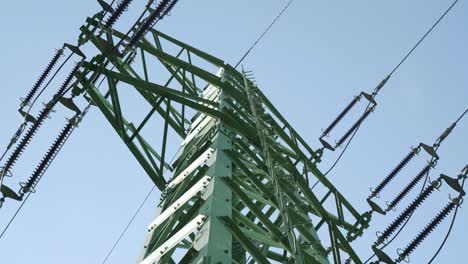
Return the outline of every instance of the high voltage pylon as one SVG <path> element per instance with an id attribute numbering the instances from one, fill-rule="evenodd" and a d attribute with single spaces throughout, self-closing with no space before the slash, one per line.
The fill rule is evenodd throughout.
<path id="1" fill-rule="evenodd" d="M 163 263 L 288 263 L 363 263 L 350 244 L 369 227 L 373 212 L 386 213 L 372 200 L 392 180 L 383 180 L 386 184 L 374 192 L 369 199 L 371 211 L 359 212 L 334 186 L 317 167 L 325 149 L 333 150 L 349 141 L 377 104 L 374 99 L 394 71 L 380 83 L 372 94 L 363 93 L 353 100 L 321 136 L 322 148 L 314 151 L 287 121 L 262 92 L 251 71 L 239 70 L 218 58 L 155 29 L 154 25 L 173 9 L 177 1 L 149 2 L 144 12 L 126 34 L 112 27 L 132 1 L 126 0 L 118 3 L 117 7 L 99 0 L 103 11 L 87 19 L 81 31 L 77 45 L 65 44 L 54 56 L 20 106 L 24 120 L 7 149 L 16 146 L 0 171 L 1 203 L 7 198 L 25 202 L 70 135 L 92 107 L 98 108 L 161 193 L 158 216 L 148 226 L 148 233 L 138 262 L 144 264 Z M 3 184 L 6 176 L 11 176 L 14 165 L 45 120 L 60 104 L 74 113 L 38 166 L 17 192 Z M 448 213 L 459 207 L 467 169 L 459 179 L 442 176 L 417 197 L 396 223 L 385 232 L 391 234 L 400 226 L 443 180 L 459 194 L 399 256 L 395 262 L 404 260 Z M 66 50 L 71 53 L 60 69 L 72 56 L 80 58 L 62 85 L 36 118 L 23 109 L 31 104 L 50 74 Z M 324 139 L 363 96 L 369 101 L 369 105 L 361 117 L 333 147 Z M 142 114 L 142 121 L 136 121 L 134 108 L 122 94 L 131 91 L 139 104 L 148 106 L 148 111 Z M 176 136 L 181 143 L 174 163 L 167 158 L 170 136 Z M 395 175 L 421 148 L 439 159 L 434 149 L 422 143 L 405 158 Z M 155 142 L 145 132 L 153 129 L 156 123 L 162 127 L 161 142 Z M 389 263 L 394 262 L 377 246 L 386 240 L 380 237 L 373 248 L 380 260 Z M 154 67 L 165 69 L 167 73 L 156 78 L 151 74 Z M 319 182 L 322 195 L 311 189 L 310 179 Z M 92 55 L 83 53 L 80 48 L 86 44 L 96 52 Z M 428 174 L 432 163 L 418 175 L 416 183 Z M 405 191 L 386 211 L 390 210 L 410 192 Z M 171 177 L 167 179 L 165 170 L 170 171 Z"/>
<path id="2" fill-rule="evenodd" d="M 161 213 L 149 227 L 150 231 L 142 258 L 143 263 L 152 263 L 155 259 L 169 260 L 180 246 L 188 248 L 181 261 L 197 263 L 203 259 L 218 263 L 245 262 L 245 250 L 259 263 L 268 263 L 268 259 L 282 262 L 294 259 L 297 263 L 327 262 L 327 246 L 323 246 L 316 233 L 323 228 L 328 229 L 333 246 L 333 255 L 338 260 L 341 254 L 350 255 L 355 261 L 359 262 L 346 237 L 346 233 L 360 231 L 354 224 L 361 216 L 328 180 L 324 178 L 315 165 L 318 161 L 315 153 L 274 107 L 245 73 L 240 72 L 220 60 L 153 29 L 149 31 L 154 37 L 154 43 L 147 40 L 139 44 L 140 52 L 144 58 L 142 67 L 125 63 L 110 54 L 108 58 L 120 71 L 106 70 L 90 63 L 83 63 L 84 68 L 89 67 L 91 76 L 101 74 L 109 79 L 111 104 L 105 99 L 105 95 L 85 80 L 79 92 L 87 92 L 156 184 L 164 192 L 160 207 Z M 132 111 L 121 106 L 116 83 L 131 85 L 153 108 L 141 124 L 137 126 L 125 118 L 125 111 Z M 164 118 L 163 148 L 159 156 L 139 133 L 148 125 L 147 120 L 157 112 Z M 172 73 L 169 79 L 159 84 L 145 80 L 146 61 L 151 57 L 159 61 Z M 174 164 L 166 164 L 165 152 L 169 127 L 183 139 L 179 156 Z M 310 191 L 306 179 L 313 176 L 319 178 L 328 191 L 326 198 L 319 198 Z M 173 167 L 173 176 L 168 182 L 164 179 L 160 169 L 164 166 Z M 102 52 L 109 43 L 87 35 Z M 198 65 L 211 65 L 220 69 L 216 75 Z M 325 210 L 323 203 L 329 200 L 334 201 L 336 208 Z M 189 121 L 185 113 L 189 108 L 195 110 L 195 115 Z M 177 51 L 176 55 L 167 53 L 164 44 Z M 120 38 L 123 34 L 114 29 L 113 35 Z M 317 219 L 314 224 L 309 215 Z M 201 88 L 200 83 L 207 83 Z"/>

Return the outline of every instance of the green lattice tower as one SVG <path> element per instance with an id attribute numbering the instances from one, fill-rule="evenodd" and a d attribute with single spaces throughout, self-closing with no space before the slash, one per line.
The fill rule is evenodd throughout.
<path id="1" fill-rule="evenodd" d="M 123 58 L 109 47 L 122 39 L 127 42 L 127 37 L 116 29 L 100 36 L 97 17 L 87 19 L 87 26 L 82 27 L 81 42 L 90 41 L 101 54 L 83 63 L 77 78 L 81 83 L 73 89 L 74 96 L 82 96 L 93 103 L 101 111 L 150 178 L 163 193 L 158 215 L 148 228 L 148 235 L 138 263 L 340 263 L 344 260 L 362 263 L 349 244 L 367 227 L 370 215 L 358 213 L 333 185 L 317 168 L 322 152 L 313 150 L 257 87 L 251 73 L 237 70 L 215 57 L 153 29 L 138 44 L 136 51 Z M 122 103 L 126 98 L 118 95 L 124 89 L 133 89 L 138 95 L 142 104 L 146 104 L 151 108 L 140 123 L 128 119 L 134 109 Z M 145 138 L 142 132 L 157 117 L 163 120 L 161 144 Z M 168 135 L 177 135 L 182 143 L 176 160 L 171 164 L 167 161 Z M 168 75 L 150 80 L 151 68 L 156 64 L 167 70 Z M 309 188 L 309 179 L 319 179 L 320 196 Z M 92 80 L 104 75 L 106 88 L 98 88 Z M 166 168 L 173 176 L 169 180 L 164 177 Z M 156 145 L 161 145 L 161 151 L 156 151 Z M 103 66 L 105 59 L 111 63 Z"/>

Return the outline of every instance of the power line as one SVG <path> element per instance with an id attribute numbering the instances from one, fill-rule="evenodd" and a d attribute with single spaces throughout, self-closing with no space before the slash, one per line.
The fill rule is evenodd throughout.
<path id="1" fill-rule="evenodd" d="M 455 122 L 456 125 L 468 112 L 468 107 L 460 116 Z"/>
<path id="2" fill-rule="evenodd" d="M 147 195 L 141 203 L 139 207 L 134 214 L 123 230 L 118 238 L 102 262 L 102 264 L 106 263 L 110 256 L 125 234 L 145 204 L 155 189 L 156 187 L 154 184 L 153 186 Z"/>
<path id="3" fill-rule="evenodd" d="M 145 204 L 155 189 L 157 187 L 154 185 L 145 198 L 141 203 L 139 207 L 125 227 L 121 232 L 118 238 L 109 251 L 106 256 L 102 263 L 103 264 L 105 264 L 114 250 L 120 242 L 123 237 L 135 219 L 137 215 L 138 215 Z M 169 163 L 173 163 L 174 160 L 179 152 L 181 148 L 180 146 L 179 148 L 175 154 L 174 154 Z M 162 165 L 164 167 L 163 176 L 166 171 L 168 171 L 166 167 Z"/>
<path id="4" fill-rule="evenodd" d="M 236 69 L 242 62 L 250 53 L 258 44 L 280 18 L 289 7 L 292 3 L 295 0 L 290 0 L 277 16 L 272 22 L 264 31 L 258 38 L 251 46 L 246 52 L 243 56 L 237 63 L 235 66 Z"/>
<path id="5" fill-rule="evenodd" d="M 391 76 L 406 60 L 417 48 L 425 39 L 434 29 L 444 18 L 452 9 L 458 2 L 458 0 L 455 0 L 451 5 L 443 14 L 432 26 L 423 36 L 413 47 L 406 55 L 395 67 L 390 73 L 389 75 Z"/>
<path id="6" fill-rule="evenodd" d="M 8 223 L 5 227 L 0 235 L 0 239 L 2 238 L 13 222 L 16 218 L 19 213 L 25 204 L 29 197 L 31 193 L 28 193 L 28 194 L 23 201 L 12 217 Z"/>

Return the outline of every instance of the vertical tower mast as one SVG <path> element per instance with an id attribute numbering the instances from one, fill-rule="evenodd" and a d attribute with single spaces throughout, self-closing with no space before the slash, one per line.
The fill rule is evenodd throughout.
<path id="1" fill-rule="evenodd" d="M 119 41 L 126 36 L 116 30 L 104 37 L 95 35 L 91 27 L 99 25 L 90 18 L 89 27 L 82 27 L 82 38 L 89 39 L 102 54 L 83 64 L 82 71 L 85 76 L 81 88 L 73 90 L 75 95 L 89 96 L 105 116 L 163 194 L 158 216 L 150 224 L 140 263 L 267 263 L 274 262 L 307 263 L 341 263 L 343 258 L 351 258 L 356 264 L 361 262 L 350 246 L 350 241 L 359 236 L 369 221 L 368 217 L 360 215 L 317 168 L 321 156 L 311 149 L 255 84 L 250 73 L 240 72 L 217 58 L 153 29 L 136 46 L 138 53 L 131 54 L 132 58 L 120 60 L 115 54 L 105 52 L 112 43 Z M 125 116 L 133 110 L 124 107 L 126 98 L 118 94 L 124 89 L 133 89 L 151 109 L 137 126 Z M 161 152 L 156 151 L 155 143 L 144 137 L 144 130 L 158 116 L 162 117 L 160 125 L 163 130 Z M 180 137 L 182 142 L 177 160 L 170 165 L 166 160 L 166 149 L 170 148 L 168 135 Z M 151 80 L 151 73 L 148 69 L 156 65 L 162 66 L 169 74 L 165 80 Z M 109 95 L 88 81 L 102 75 L 108 79 Z M 309 187 L 308 181 L 311 177 L 320 180 L 321 196 L 316 195 Z M 104 55 L 114 67 L 109 69 L 98 64 Z M 171 169 L 172 177 L 165 180 L 163 167 Z M 194 117 L 187 120 L 190 113 Z"/>

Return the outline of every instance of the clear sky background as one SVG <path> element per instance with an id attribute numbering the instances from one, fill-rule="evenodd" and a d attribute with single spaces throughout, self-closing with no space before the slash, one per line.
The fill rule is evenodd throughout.
<path id="1" fill-rule="evenodd" d="M 245 67 L 255 72 L 257 83 L 313 148 L 320 146 L 317 139 L 321 132 L 354 96 L 361 91 L 371 91 L 450 4 L 449 0 L 431 1 L 315 1 L 295 0 L 285 15 L 244 63 Z M 40 185 L 8 232 L 0 241 L 0 262 L 9 264 L 36 263 L 100 263 L 151 187 L 151 182 L 102 115 L 96 109 L 91 111 L 49 170 Z M 431 144 L 468 105 L 468 39 L 466 28 L 468 21 L 468 3 L 462 1 L 430 37 L 399 70 L 378 97 L 379 106 L 361 129 L 341 162 L 329 177 L 356 208 L 363 212 L 368 209 L 365 199 L 371 186 L 375 186 L 406 154 L 411 146 L 423 142 Z M 85 17 L 98 11 L 99 5 L 93 0 L 69 1 L 6 1 L 0 9 L 1 54 L 0 77 L 2 81 L 0 97 L 0 146 L 6 146 L 21 119 L 16 109 L 51 57 L 55 48 L 60 48 L 63 42 L 75 43 Z M 207 0 L 191 1 L 181 0 L 171 16 L 158 25 L 159 30 L 234 64 L 255 39 L 279 12 L 286 2 L 282 0 L 232 1 Z M 146 235 L 146 226 L 154 218 L 159 192 L 155 191 L 107 263 L 113 264 L 134 263 L 139 253 Z M 440 148 L 441 161 L 430 177 L 435 178 L 441 173 L 455 175 L 467 164 L 468 122 L 467 117 Z M 13 170 L 17 181 L 28 177 L 65 122 L 59 112 L 41 131 Z M 447 201 L 449 190 L 444 186 L 423 208 L 387 252 L 395 258 L 396 248 L 404 247 Z M 462 207 L 452 235 L 436 263 L 466 263 L 467 254 L 465 250 L 467 231 L 468 211 Z M 440 243 L 448 227 L 447 221 L 412 255 L 412 263 L 426 263 Z M 375 231 L 382 230 L 397 214 L 392 212 L 388 217 L 375 217 L 371 228 L 364 237 L 353 244 L 363 258 L 369 254 Z M 387 200 L 424 166 L 427 157 L 421 154 L 379 202 Z M 0 212 L 0 228 L 4 226 L 18 204 L 10 201 Z M 123 17 L 121 25 L 126 29 L 137 16 L 137 10 L 130 9 Z M 336 158 L 337 153 L 327 153 L 320 168 L 325 171 Z"/>

